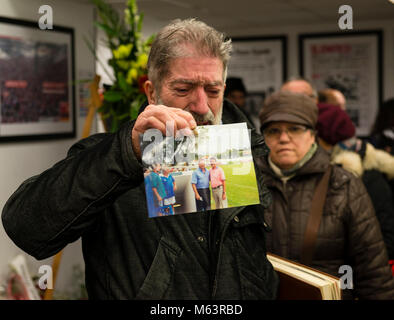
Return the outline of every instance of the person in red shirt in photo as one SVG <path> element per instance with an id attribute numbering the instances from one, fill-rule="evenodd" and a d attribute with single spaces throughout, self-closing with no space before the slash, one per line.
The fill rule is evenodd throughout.
<path id="1" fill-rule="evenodd" d="M 226 208 L 227 206 L 226 188 L 225 179 L 225 175 L 223 169 L 217 166 L 217 161 L 215 157 L 210 158 L 211 169 L 209 170 L 212 193 L 213 198 L 215 202 L 215 208 L 217 209 Z"/>

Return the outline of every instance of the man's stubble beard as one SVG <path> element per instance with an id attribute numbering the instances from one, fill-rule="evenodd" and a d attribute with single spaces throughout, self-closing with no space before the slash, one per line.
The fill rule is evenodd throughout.
<path id="1" fill-rule="evenodd" d="M 206 123 L 208 123 L 208 125 L 217 125 L 221 124 L 223 108 L 223 101 L 221 107 L 216 115 L 212 112 L 210 108 L 209 107 L 209 111 L 206 114 L 202 115 L 189 110 L 187 106 L 184 110 L 190 112 L 198 125 L 202 125 Z M 158 101 L 158 104 L 165 105 L 159 96 L 158 96 L 156 100 Z"/>

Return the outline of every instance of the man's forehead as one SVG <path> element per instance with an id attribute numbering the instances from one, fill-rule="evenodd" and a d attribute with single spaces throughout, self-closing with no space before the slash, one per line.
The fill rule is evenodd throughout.
<path id="1" fill-rule="evenodd" d="M 220 82 L 223 86 L 223 62 L 218 58 L 204 55 L 194 54 L 190 55 L 182 56 L 171 59 L 168 66 L 168 72 L 166 77 L 167 81 L 173 81 L 177 80 L 182 81 L 195 81 L 197 80 L 201 82 L 203 81 Z"/>
<path id="2" fill-rule="evenodd" d="M 206 85 L 213 86 L 221 86 L 223 85 L 223 81 L 219 80 L 214 80 L 212 81 L 204 79 L 198 79 L 180 78 L 173 78 L 169 80 L 169 84 L 170 86 L 174 86 L 180 84 L 184 84 L 196 86 L 208 86 Z"/>

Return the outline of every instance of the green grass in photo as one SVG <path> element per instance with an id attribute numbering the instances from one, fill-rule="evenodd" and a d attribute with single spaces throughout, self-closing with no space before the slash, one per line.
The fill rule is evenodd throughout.
<path id="1" fill-rule="evenodd" d="M 241 164 L 233 164 L 219 165 L 223 170 L 225 174 L 226 180 L 226 193 L 228 201 L 228 207 L 234 207 L 255 204 L 259 203 L 259 197 L 253 161 Z M 211 199 L 211 208 L 215 208 L 215 205 L 212 196 Z M 238 174 L 243 173 L 245 174 Z"/>

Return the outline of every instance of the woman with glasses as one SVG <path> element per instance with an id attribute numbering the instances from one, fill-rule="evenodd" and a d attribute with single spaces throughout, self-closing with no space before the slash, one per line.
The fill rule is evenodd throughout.
<path id="1" fill-rule="evenodd" d="M 370 199 L 361 180 L 335 164 L 329 172 L 330 158 L 327 152 L 316 143 L 315 131 L 318 115 L 318 109 L 315 101 L 306 95 L 282 91 L 267 98 L 260 114 L 261 128 L 266 144 L 270 150 L 269 155 L 258 160 L 263 176 L 264 181 L 270 191 L 273 201 L 265 213 L 265 218 L 273 231 L 267 235 L 267 250 L 282 257 L 307 264 L 315 268 L 340 278 L 344 266 L 350 266 L 351 274 L 346 274 L 348 281 L 343 288 L 343 299 L 394 299 L 394 279 L 391 274 L 386 250 L 378 222 Z M 305 247 L 304 242 L 315 190 L 326 171 L 329 171 L 328 187 L 321 217 L 317 227 L 317 235 L 312 247 L 311 258 L 307 262 L 303 259 Z"/>

